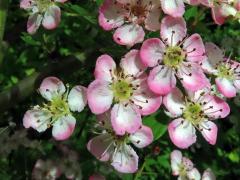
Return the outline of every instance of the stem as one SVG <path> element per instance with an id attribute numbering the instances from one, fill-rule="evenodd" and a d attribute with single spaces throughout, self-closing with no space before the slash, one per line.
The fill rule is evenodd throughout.
<path id="1" fill-rule="evenodd" d="M 0 65 L 1 65 L 3 57 L 3 37 L 5 28 L 5 24 L 7 15 L 9 0 L 1 0 L 0 3 Z"/>

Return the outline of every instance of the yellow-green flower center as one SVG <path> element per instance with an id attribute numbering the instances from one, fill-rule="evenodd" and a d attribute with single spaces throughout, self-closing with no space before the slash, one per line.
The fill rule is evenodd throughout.
<path id="1" fill-rule="evenodd" d="M 222 63 L 224 64 L 220 64 L 217 68 L 218 72 L 218 77 L 223 78 L 225 78 L 229 80 L 233 80 L 234 78 L 234 70 L 232 69 L 231 68 L 229 64 L 225 63 Z"/>
<path id="2" fill-rule="evenodd" d="M 163 59 L 163 63 L 168 66 L 173 68 L 177 68 L 183 61 L 185 57 L 183 52 L 181 48 L 178 46 L 174 46 L 172 47 L 168 47 L 165 52 L 164 55 Z"/>
<path id="3" fill-rule="evenodd" d="M 49 6 L 53 5 L 53 1 L 51 0 L 36 0 L 36 4 L 39 11 L 40 12 L 45 12 Z"/>
<path id="4" fill-rule="evenodd" d="M 187 105 L 183 113 L 183 117 L 195 126 L 197 126 L 203 121 L 204 117 L 204 115 L 200 104 L 198 103 L 194 103 L 192 102 L 188 104 Z"/>
<path id="5" fill-rule="evenodd" d="M 187 171 L 186 167 L 182 164 L 180 164 L 179 167 L 179 177 L 180 175 L 181 179 L 186 180 L 188 180 L 187 175 Z"/>
<path id="6" fill-rule="evenodd" d="M 117 102 L 127 100 L 131 97 L 133 92 L 133 87 L 132 89 L 131 83 L 130 83 L 127 81 L 123 79 L 124 80 L 119 80 L 113 83 L 111 87 L 113 92 L 115 101 Z"/>

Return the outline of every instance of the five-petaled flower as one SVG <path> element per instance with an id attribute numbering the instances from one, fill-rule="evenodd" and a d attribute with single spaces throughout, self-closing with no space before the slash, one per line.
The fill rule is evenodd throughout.
<path id="1" fill-rule="evenodd" d="M 62 81 L 55 77 L 48 77 L 43 80 L 40 86 L 39 90 L 40 94 L 49 102 L 41 106 L 35 106 L 30 110 L 25 113 L 23 120 L 23 124 L 25 128 L 33 128 L 39 132 L 42 132 L 53 125 L 52 132 L 53 137 L 57 140 L 65 140 L 70 137 L 73 132 L 75 127 L 76 121 L 71 111 L 81 112 L 84 108 L 87 102 L 86 95 L 86 88 L 82 86 L 74 86 L 69 93 Z"/>
<path id="2" fill-rule="evenodd" d="M 184 98 L 183 93 L 177 88 L 163 98 L 163 102 L 165 106 L 172 116 L 177 117 L 176 119 L 171 122 L 168 126 L 168 130 L 170 138 L 175 145 L 180 148 L 187 148 L 196 142 L 196 129 L 200 131 L 203 136 L 210 144 L 214 145 L 216 142 L 218 129 L 215 123 L 211 121 L 220 118 L 224 118 L 230 113 L 230 109 L 227 103 L 223 100 L 216 96 L 209 95 L 209 89 L 200 90 L 194 93 L 188 92 L 188 96 Z"/>
<path id="3" fill-rule="evenodd" d="M 187 90 L 194 91 L 200 90 L 209 85 L 209 82 L 198 63 L 202 62 L 206 58 L 205 53 L 205 48 L 201 38 L 198 34 L 194 34 L 186 39 L 186 31 L 187 33 L 186 23 L 183 18 L 174 18 L 170 16 L 166 16 L 162 21 L 161 26 L 161 36 L 162 40 L 157 38 L 153 38 L 146 40 L 143 44 L 141 48 L 140 55 L 143 63 L 148 66 L 153 68 L 150 72 L 148 79 L 148 84 L 150 89 L 154 92 L 161 95 L 165 95 L 169 93 L 176 85 L 176 80 L 175 76 L 177 76 L 183 85 Z"/>
<path id="4" fill-rule="evenodd" d="M 200 180 L 201 178 L 201 176 L 199 172 L 194 166 L 191 160 L 187 158 L 182 156 L 182 154 L 179 150 L 173 150 L 170 156 L 171 161 L 171 165 L 172 171 L 173 176 L 179 176 L 178 179 L 181 180 L 189 179 L 190 180 Z"/>
<path id="5" fill-rule="evenodd" d="M 160 22 L 159 21 L 161 13 L 160 0 L 130 0 L 132 1 L 126 0 L 105 0 L 103 4 L 99 10 L 99 23 L 101 27 L 105 30 L 111 30 L 117 28 L 113 36 L 115 42 L 121 45 L 133 46 L 134 44 L 142 42 L 144 39 L 145 33 L 142 26 L 146 29 L 150 31 L 154 31 L 159 30 L 160 26 Z"/>
<path id="6" fill-rule="evenodd" d="M 158 110 L 161 104 L 162 98 L 156 95 L 149 90 L 146 82 L 147 76 L 145 72 L 145 68 L 140 61 L 139 50 L 130 50 L 121 60 L 120 64 L 120 68 L 116 68 L 116 65 L 112 58 L 108 55 L 104 55 L 100 56 L 97 60 L 94 74 L 96 79 L 89 85 L 87 93 L 89 106 L 92 112 L 96 114 L 100 114 L 105 112 L 110 109 L 112 104 L 114 105 L 111 111 L 111 121 L 113 128 L 118 135 L 124 135 L 126 131 L 129 133 L 133 133 L 142 125 L 141 119 L 141 115 L 148 115 Z"/>
<path id="7" fill-rule="evenodd" d="M 61 16 L 61 11 L 59 7 L 58 8 L 57 3 L 63 3 L 67 1 L 68 0 L 21 0 L 20 3 L 20 7 L 22 8 L 30 11 L 30 15 L 28 19 L 27 25 L 27 29 L 28 33 L 33 34 L 37 31 L 40 25 L 42 24 L 44 28 L 51 30 L 56 28 L 60 22 Z"/>
<path id="8" fill-rule="evenodd" d="M 224 57 L 224 53 L 223 52 L 219 47 L 212 43 L 206 43 L 206 46 L 208 59 L 204 60 L 201 64 L 203 69 L 206 73 L 215 75 L 216 77 L 215 81 L 217 88 L 218 91 L 226 97 L 229 98 L 235 97 L 238 90 L 240 90 L 240 63 L 237 62 Z"/>
<path id="9" fill-rule="evenodd" d="M 138 156 L 134 150 L 128 143 L 131 143 L 138 148 L 143 148 L 149 145 L 153 141 L 153 137 L 152 130 L 148 127 L 143 125 L 137 130 L 133 133 L 127 133 L 121 136 L 116 134 L 112 128 L 110 121 L 111 117 L 110 110 L 97 117 L 99 121 L 99 126 L 101 129 L 101 133 L 97 136 L 90 140 L 87 145 L 88 150 L 98 159 L 105 162 L 110 161 L 112 166 L 118 171 L 124 173 L 133 173 L 137 171 L 138 167 Z"/>

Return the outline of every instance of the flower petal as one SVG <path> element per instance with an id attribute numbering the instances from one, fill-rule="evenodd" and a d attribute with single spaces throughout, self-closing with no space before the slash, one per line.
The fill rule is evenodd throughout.
<path id="1" fill-rule="evenodd" d="M 41 84 L 39 90 L 40 93 L 46 100 L 51 101 L 54 97 L 63 95 L 65 93 L 66 89 L 62 81 L 59 79 L 55 77 L 48 77 L 44 79 Z"/>
<path id="2" fill-rule="evenodd" d="M 130 24 L 126 25 L 124 25 L 118 28 L 115 32 L 113 36 L 114 41 L 118 44 L 121 45 L 132 46 L 143 41 L 144 40 L 145 32 L 144 32 L 142 27 L 138 25 Z"/>
<path id="3" fill-rule="evenodd" d="M 65 140 L 69 138 L 72 134 L 75 128 L 76 120 L 72 115 L 69 115 L 62 117 L 57 120 L 56 121 L 53 125 L 52 133 L 53 137 L 57 140 Z"/>
<path id="4" fill-rule="evenodd" d="M 99 57 L 98 58 L 96 62 L 95 71 L 94 70 L 94 75 L 96 79 L 103 80 L 111 82 L 112 81 L 112 77 L 111 73 L 115 73 L 114 72 L 116 69 L 116 65 L 114 61 L 111 56 L 110 56 L 106 54 L 104 55 L 103 55 Z"/>
<path id="5" fill-rule="evenodd" d="M 148 127 L 143 125 L 143 126 L 134 133 L 129 136 L 129 140 L 137 147 L 139 148 L 143 148 L 147 146 L 152 143 L 153 139 L 153 136 L 152 129 Z"/>
<path id="6" fill-rule="evenodd" d="M 161 0 L 161 3 L 163 11 L 167 14 L 174 17 L 182 17 L 185 11 L 185 9 L 184 5 L 183 0 Z"/>
<path id="7" fill-rule="evenodd" d="M 200 180 L 201 178 L 201 176 L 199 172 L 196 168 L 193 168 L 193 169 L 187 172 L 187 177 L 192 180 Z"/>
<path id="8" fill-rule="evenodd" d="M 183 111 L 183 110 L 185 107 L 184 101 L 183 97 L 184 97 L 181 91 L 177 88 L 176 88 L 171 91 L 173 92 L 171 92 L 165 96 L 164 95 L 163 102 L 164 104 L 167 109 L 171 114 L 172 115 L 176 117 L 177 116 L 178 116 L 182 115 Z"/>
<path id="9" fill-rule="evenodd" d="M 216 144 L 217 136 L 218 129 L 216 125 L 216 124 L 211 121 L 205 121 L 201 123 L 200 126 L 200 130 L 203 136 L 206 140 L 207 141 L 211 144 L 214 145 Z"/>
<path id="10" fill-rule="evenodd" d="M 147 68 L 142 64 L 139 52 L 139 50 L 136 50 L 134 49 L 130 51 L 121 59 L 120 66 L 124 72 L 125 75 L 132 75 L 136 77 Z"/>
<path id="11" fill-rule="evenodd" d="M 76 86 L 74 87 L 73 87 L 68 96 L 68 103 L 71 110 L 71 111 L 75 111 L 80 112 L 83 110 L 87 103 L 87 88 L 86 88 L 83 86 Z"/>
<path id="12" fill-rule="evenodd" d="M 115 104 L 111 112 L 111 120 L 112 126 L 117 135 L 123 135 L 127 132 L 128 133 L 134 133 L 142 124 L 141 119 L 141 115 L 138 109 L 137 108 L 130 105 L 124 106 L 126 105 L 120 104 Z"/>
<path id="13" fill-rule="evenodd" d="M 124 144 L 120 150 L 113 154 L 112 161 L 111 165 L 118 171 L 122 173 L 133 173 L 137 171 L 138 167 L 138 156 L 134 150 L 133 150 L 131 146 L 127 145 Z"/>
<path id="14" fill-rule="evenodd" d="M 218 91 L 226 97 L 229 98 L 231 98 L 236 96 L 236 88 L 234 87 L 233 82 L 225 78 L 216 78 L 215 80 Z"/>
<path id="15" fill-rule="evenodd" d="M 194 166 L 192 162 L 189 158 L 183 157 L 182 159 L 182 163 L 186 169 L 188 171 L 192 170 Z"/>
<path id="16" fill-rule="evenodd" d="M 225 16 L 223 16 L 223 14 L 221 12 L 221 6 L 217 5 L 213 7 L 212 7 L 211 11 L 212 13 L 212 17 L 215 23 L 219 25 L 222 25 L 225 21 Z"/>
<path id="17" fill-rule="evenodd" d="M 148 84 L 150 89 L 155 93 L 161 95 L 165 95 L 169 93 L 174 87 L 175 89 L 176 83 L 176 79 L 174 73 L 171 68 L 166 67 L 168 66 L 162 66 L 160 65 L 151 70 L 148 79 Z"/>
<path id="18" fill-rule="evenodd" d="M 33 0 L 20 0 L 20 8 L 27 9 L 31 8 L 32 6 Z"/>
<path id="19" fill-rule="evenodd" d="M 87 147 L 88 151 L 98 159 L 101 161 L 108 161 L 110 159 L 111 155 L 111 151 L 113 150 L 113 146 L 112 142 L 113 140 L 110 135 L 111 134 L 106 133 L 104 134 L 102 134 L 93 138 L 88 142 Z"/>
<path id="20" fill-rule="evenodd" d="M 108 82 L 99 80 L 94 80 L 89 86 L 87 92 L 87 96 L 89 108 L 91 109 L 92 113 L 96 114 L 100 114 L 103 113 L 108 110 L 111 106 L 113 99 L 113 93 L 110 88 Z"/>
<path id="21" fill-rule="evenodd" d="M 157 38 L 150 38 L 152 39 L 147 39 L 147 40 L 143 42 L 140 52 L 141 59 L 143 63 L 144 64 L 149 67 L 153 67 L 157 65 L 158 63 L 162 61 L 165 47 L 164 43 L 159 39 Z"/>
<path id="22" fill-rule="evenodd" d="M 44 28 L 51 30 L 51 29 L 55 29 L 58 25 L 60 23 L 61 17 L 61 11 L 59 7 L 55 5 L 53 5 L 49 7 L 45 13 L 44 16 L 42 24 L 43 24 Z"/>
<path id="23" fill-rule="evenodd" d="M 124 22 L 124 8 L 122 8 L 122 5 L 112 0 L 105 0 L 99 10 L 99 18 L 98 16 L 99 25 L 105 30 L 110 30 L 122 26 Z"/>
<path id="24" fill-rule="evenodd" d="M 196 138 L 195 129 L 192 125 L 192 124 L 182 118 L 180 118 L 173 120 L 168 126 L 168 130 L 170 137 L 171 140 L 178 148 L 185 149 L 187 148 L 196 142 Z"/>
<path id="25" fill-rule="evenodd" d="M 36 32 L 38 29 L 41 23 L 43 18 L 42 15 L 41 15 L 37 13 L 30 15 L 28 19 L 27 26 L 27 30 L 29 34 L 33 34 L 36 33 Z"/>
<path id="26" fill-rule="evenodd" d="M 180 166 L 182 163 L 182 155 L 181 151 L 177 150 L 173 150 L 175 151 L 172 151 L 170 156 L 171 160 L 171 167 L 173 176 L 175 176 L 179 175 L 180 167 Z"/>
<path id="27" fill-rule="evenodd" d="M 216 180 L 216 178 L 214 174 L 210 168 L 208 168 L 208 169 L 204 171 L 202 178 L 202 180 Z"/>

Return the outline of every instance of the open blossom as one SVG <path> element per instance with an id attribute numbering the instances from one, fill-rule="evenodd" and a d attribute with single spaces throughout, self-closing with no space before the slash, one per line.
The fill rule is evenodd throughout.
<path id="1" fill-rule="evenodd" d="M 127 133 L 121 136 L 116 134 L 112 128 L 110 121 L 110 111 L 103 114 L 98 115 L 99 124 L 101 128 L 101 133 L 97 136 L 90 140 L 87 145 L 88 150 L 98 159 L 105 162 L 109 161 L 114 168 L 118 171 L 124 173 L 133 173 L 137 171 L 138 167 L 138 156 L 134 150 L 128 143 L 132 143 L 135 147 L 139 148 L 143 148 L 149 145 L 153 140 L 153 136 L 152 131 L 149 127 L 142 125 L 136 132 L 132 133 Z M 128 120 L 127 118 L 126 116 L 126 120 Z"/>
<path id="2" fill-rule="evenodd" d="M 212 14 L 213 19 L 216 24 L 221 25 L 226 21 L 224 20 L 230 16 L 232 16 L 238 18 L 238 12 L 240 9 L 240 1 L 238 0 L 200 0 L 201 3 L 206 6 L 211 8 Z"/>
<path id="3" fill-rule="evenodd" d="M 27 29 L 28 33 L 33 34 L 34 34 L 42 23 L 43 27 L 50 30 L 56 28 L 60 22 L 61 16 L 61 11 L 59 7 L 58 8 L 57 3 L 63 3 L 67 1 L 68 0 L 21 0 L 20 3 L 20 7 L 29 11 L 30 11 L 30 15 L 28 19 L 27 25 Z"/>
<path id="4" fill-rule="evenodd" d="M 201 176 L 199 172 L 194 166 L 191 160 L 185 157 L 183 157 L 181 152 L 177 150 L 173 150 L 170 156 L 171 158 L 171 163 L 172 173 L 174 176 L 178 176 L 178 180 L 200 180 L 201 178 Z"/>
<path id="5" fill-rule="evenodd" d="M 141 125 L 141 115 L 148 115 L 156 111 L 160 107 L 162 99 L 161 97 L 154 94 L 149 90 L 146 82 L 147 76 L 144 71 L 145 69 L 140 60 L 139 51 L 137 50 L 130 50 L 121 60 L 120 64 L 120 68 L 117 68 L 115 63 L 112 58 L 108 55 L 104 55 L 100 56 L 97 60 L 94 74 L 96 79 L 89 85 L 87 93 L 89 106 L 92 112 L 96 114 L 101 114 L 105 112 L 110 109 L 113 103 L 113 107 L 111 111 L 111 121 L 113 128 L 118 135 L 124 135 L 125 132 L 132 133 L 136 131 Z"/>
<path id="6" fill-rule="evenodd" d="M 142 42 L 144 39 L 145 33 L 143 27 L 150 31 L 154 31 L 159 30 L 160 26 L 159 18 L 161 14 L 160 1 L 158 0 L 130 0 L 132 1 L 126 0 L 105 0 L 103 4 L 99 10 L 99 23 L 101 27 L 105 30 L 109 30 L 116 29 L 115 34 L 114 32 L 113 38 L 115 42 L 121 45 L 133 46 L 134 44 Z"/>
<path id="7" fill-rule="evenodd" d="M 176 88 L 170 93 L 164 97 L 163 102 L 167 109 L 172 115 L 177 118 L 171 122 L 168 126 L 168 130 L 171 140 L 177 147 L 182 148 L 187 148 L 196 142 L 196 129 L 200 131 L 203 136 L 210 144 L 214 145 L 216 142 L 218 129 L 216 125 L 212 120 L 218 119 L 220 118 L 224 118 L 230 113 L 230 109 L 227 103 L 223 100 L 216 96 L 213 96 L 209 94 L 208 90 L 201 90 L 194 93 L 189 93 L 188 97 L 184 97 L 181 91 Z"/>
<path id="8" fill-rule="evenodd" d="M 209 168 L 205 170 L 202 176 L 202 180 L 216 180 L 216 177 L 210 168 Z"/>
<path id="9" fill-rule="evenodd" d="M 152 38 L 145 41 L 144 42 L 141 48 L 140 55 L 143 63 L 148 66 L 153 68 L 150 72 L 148 79 L 148 84 L 151 90 L 156 93 L 162 95 L 168 94 L 172 89 L 176 87 L 176 75 L 184 87 L 188 90 L 192 91 L 196 91 L 201 89 L 209 85 L 209 82 L 198 63 L 202 62 L 206 58 L 205 53 L 205 48 L 201 38 L 198 34 L 194 34 L 187 38 L 185 38 L 187 34 L 185 33 L 187 32 L 186 23 L 183 18 L 175 18 L 168 16 L 162 20 L 161 25 L 161 40 L 157 38 Z"/>
<path id="10" fill-rule="evenodd" d="M 224 58 L 224 54 L 222 50 L 219 47 L 212 43 L 206 43 L 207 54 L 208 58 L 201 63 L 202 67 L 206 73 L 211 74 L 215 76 L 215 81 L 218 91 L 226 97 L 228 98 L 235 97 L 238 90 L 239 92 L 240 88 L 240 63 L 237 62 L 229 59 L 230 58 Z"/>
<path id="11" fill-rule="evenodd" d="M 160 0 L 161 2 L 161 6 L 164 12 L 169 15 L 173 17 L 182 17 L 185 11 L 185 7 L 184 3 L 190 4 L 191 5 L 195 5 L 199 4 L 199 0 Z"/>
<path id="12" fill-rule="evenodd" d="M 35 106 L 30 110 L 25 113 L 23 120 L 23 124 L 26 129 L 31 127 L 39 132 L 43 132 L 48 128 L 52 126 L 52 133 L 53 137 L 57 140 L 64 140 L 68 138 L 73 132 L 76 124 L 76 120 L 72 114 L 73 111 L 81 112 L 84 108 L 87 102 L 86 95 L 86 88 L 82 86 L 74 86 L 69 93 L 62 81 L 55 77 L 48 77 L 43 80 L 40 86 L 39 90 L 40 94 L 49 102 L 41 106 Z"/>

